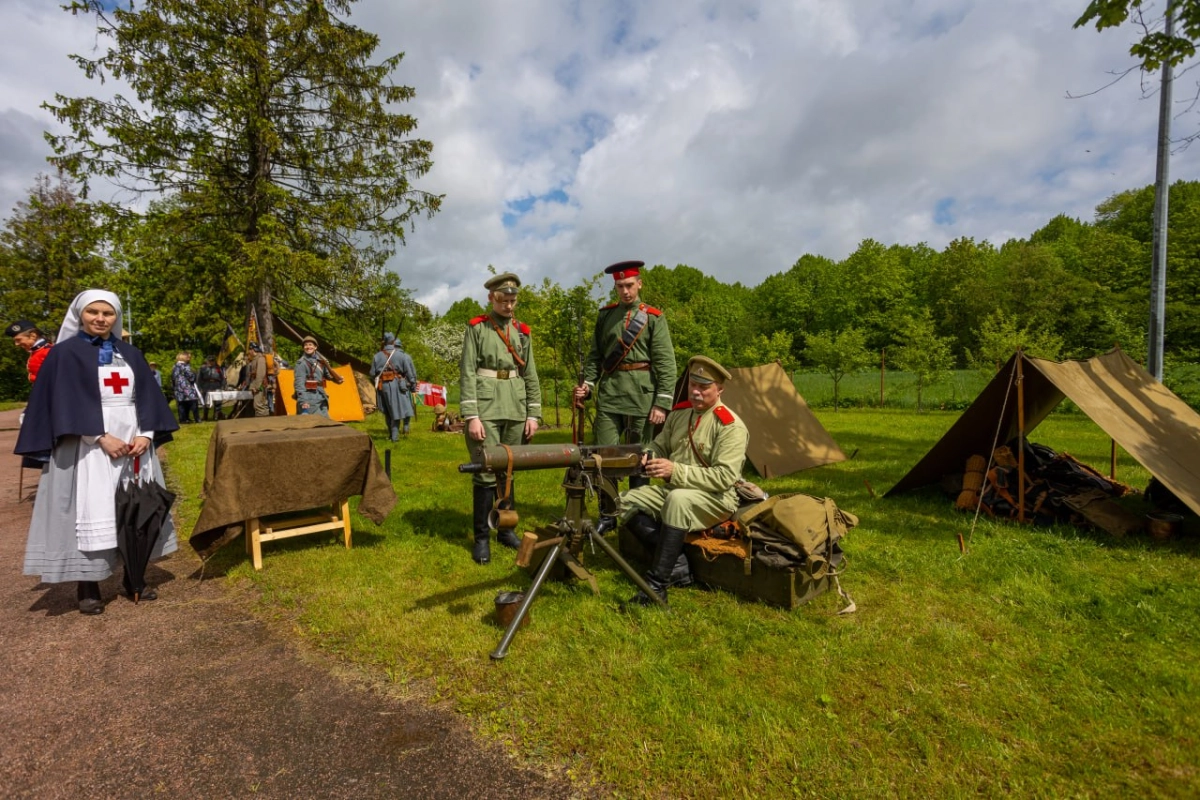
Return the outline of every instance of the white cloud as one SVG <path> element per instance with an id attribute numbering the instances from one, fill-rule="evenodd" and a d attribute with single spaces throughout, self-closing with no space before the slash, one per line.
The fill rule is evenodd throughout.
<path id="1" fill-rule="evenodd" d="M 416 87 L 418 98 L 405 109 L 420 120 L 418 135 L 433 140 L 435 165 L 421 187 L 447 196 L 442 211 L 433 221 L 420 221 L 392 265 L 418 297 L 438 310 L 467 294 L 479 296 L 488 265 L 519 271 L 528 282 L 548 276 L 570 284 L 621 258 L 691 265 L 723 278 L 752 284 L 791 265 L 805 251 L 841 259 L 863 239 L 940 246 L 959 235 L 998 241 L 1028 234 L 1060 211 L 1087 219 L 1105 196 L 1153 181 L 1156 101 L 1140 100 L 1136 76 L 1090 98 L 1065 98 L 1100 86 L 1126 63 L 1130 31 L 1073 30 L 1079 4 L 972 0 L 733 0 L 564 3 L 551 1 L 431 3 L 414 0 L 363 0 L 350 21 L 382 36 L 379 56 L 407 53 L 395 80 Z M 39 169 L 35 128 L 50 121 L 37 105 L 54 94 L 93 91 L 64 56 L 92 44 L 81 21 L 37 0 L 8 1 L 0 11 L 0 208 L 12 207 Z M 1195 153 L 1184 150 L 1172 163 L 1173 178 L 1197 178 Z M 1196 125 L 1195 115 L 1184 115 L 1180 129 Z"/>

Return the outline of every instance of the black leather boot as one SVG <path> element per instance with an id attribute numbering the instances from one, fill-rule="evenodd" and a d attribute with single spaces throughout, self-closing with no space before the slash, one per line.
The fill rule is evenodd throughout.
<path id="1" fill-rule="evenodd" d="M 659 528 L 659 523 L 651 516 L 643 512 L 638 512 L 626 522 L 626 527 L 643 546 L 647 550 L 653 553 L 657 549 Z"/>
<path id="2" fill-rule="evenodd" d="M 596 535 L 603 536 L 610 531 L 616 529 L 618 525 L 618 520 L 615 515 L 605 514 L 602 512 L 595 529 Z"/>
<path id="3" fill-rule="evenodd" d="M 496 534 L 498 543 L 505 547 L 512 549 L 518 549 L 520 545 L 520 540 L 516 537 L 515 532 L 512 528 L 507 528 L 503 529 L 498 529 Z M 515 481 L 510 488 L 509 496 L 499 503 L 499 509 L 506 510 L 512 510 L 515 506 Z M 497 476 L 497 491 L 505 481 L 505 476 L 501 474 Z"/>
<path id="4" fill-rule="evenodd" d="M 491 510 L 496 487 L 483 485 L 473 484 L 473 520 L 472 524 L 474 543 L 472 557 L 475 562 L 482 565 L 490 562 L 490 530 L 488 524 L 488 515 Z"/>
<path id="5" fill-rule="evenodd" d="M 649 476 L 641 475 L 631 475 L 629 478 L 629 488 L 631 489 L 650 485 L 651 480 Z"/>
<path id="6" fill-rule="evenodd" d="M 94 581 L 77 581 L 77 600 L 80 613 L 87 615 L 95 615 L 103 613 L 104 609 L 98 582 Z"/>
<path id="7" fill-rule="evenodd" d="M 650 570 L 645 577 L 650 586 L 663 602 L 667 602 L 667 588 L 672 585 L 686 585 L 692 582 L 690 571 L 683 553 L 683 545 L 687 530 L 662 524 L 660 528 L 658 546 Z M 640 591 L 629 601 L 633 604 L 650 605 L 653 600 Z"/>

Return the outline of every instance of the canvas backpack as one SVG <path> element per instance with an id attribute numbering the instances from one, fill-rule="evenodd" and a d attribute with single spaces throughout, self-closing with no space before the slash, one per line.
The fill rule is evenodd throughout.
<path id="1" fill-rule="evenodd" d="M 840 548 L 835 551 L 835 546 L 847 532 L 859 523 L 856 516 L 839 508 L 831 498 L 820 498 L 800 493 L 775 495 L 739 511 L 735 519 L 755 545 L 783 556 L 797 564 L 801 564 L 809 575 L 818 579 L 836 569 Z"/>

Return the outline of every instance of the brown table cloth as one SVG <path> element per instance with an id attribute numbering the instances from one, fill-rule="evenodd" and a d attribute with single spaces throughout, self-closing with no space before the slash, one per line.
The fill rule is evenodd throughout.
<path id="1" fill-rule="evenodd" d="M 203 506 L 189 542 L 201 556 L 207 556 L 242 532 L 246 519 L 313 509 L 340 502 L 354 495 L 363 496 L 357 511 L 379 525 L 397 502 L 395 492 L 369 436 L 321 415 L 288 417 L 263 417 L 218 421 L 209 443 L 202 497 Z"/>

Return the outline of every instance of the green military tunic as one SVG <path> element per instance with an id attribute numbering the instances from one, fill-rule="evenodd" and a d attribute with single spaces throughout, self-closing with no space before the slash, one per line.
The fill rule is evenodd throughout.
<path id="1" fill-rule="evenodd" d="M 661 311 L 645 304 L 631 305 L 614 304 L 600 308 L 588 357 L 584 367 L 584 380 L 597 399 L 597 414 L 595 430 L 597 444 L 619 444 L 623 432 L 630 444 L 650 439 L 650 427 L 646 417 L 655 405 L 665 411 L 671 407 L 676 376 L 676 363 L 667 322 Z M 639 307 L 647 312 L 647 324 L 622 361 L 623 365 L 649 364 L 649 368 L 623 370 L 619 367 L 605 376 L 601 367 L 609 354 L 619 346 L 622 334 Z"/>
<path id="2" fill-rule="evenodd" d="M 720 402 L 700 415 L 686 402 L 675 407 L 667 418 L 662 431 L 654 440 L 650 447 L 656 457 L 665 458 L 673 462 L 674 470 L 671 480 L 662 484 L 634 488 L 620 495 L 620 517 L 627 519 L 639 510 L 670 526 L 690 531 L 705 529 L 720 521 L 737 508 L 738 501 L 734 486 L 741 477 L 749 437 L 748 430 L 742 420 Z M 687 433 L 692 430 L 691 444 Z"/>
<path id="3" fill-rule="evenodd" d="M 486 439 L 480 443 L 465 435 L 468 450 L 472 453 L 481 446 L 493 446 L 497 444 L 521 445 L 526 419 L 541 417 L 541 391 L 533 354 L 530 327 L 513 319 L 506 319 L 491 311 L 470 320 L 466 330 L 460 363 L 460 411 L 465 421 L 477 416 L 484 424 Z M 473 479 L 476 484 L 489 485 L 495 484 L 495 475 L 476 474 Z M 501 331 L 525 366 L 521 369 L 502 337 Z"/>

